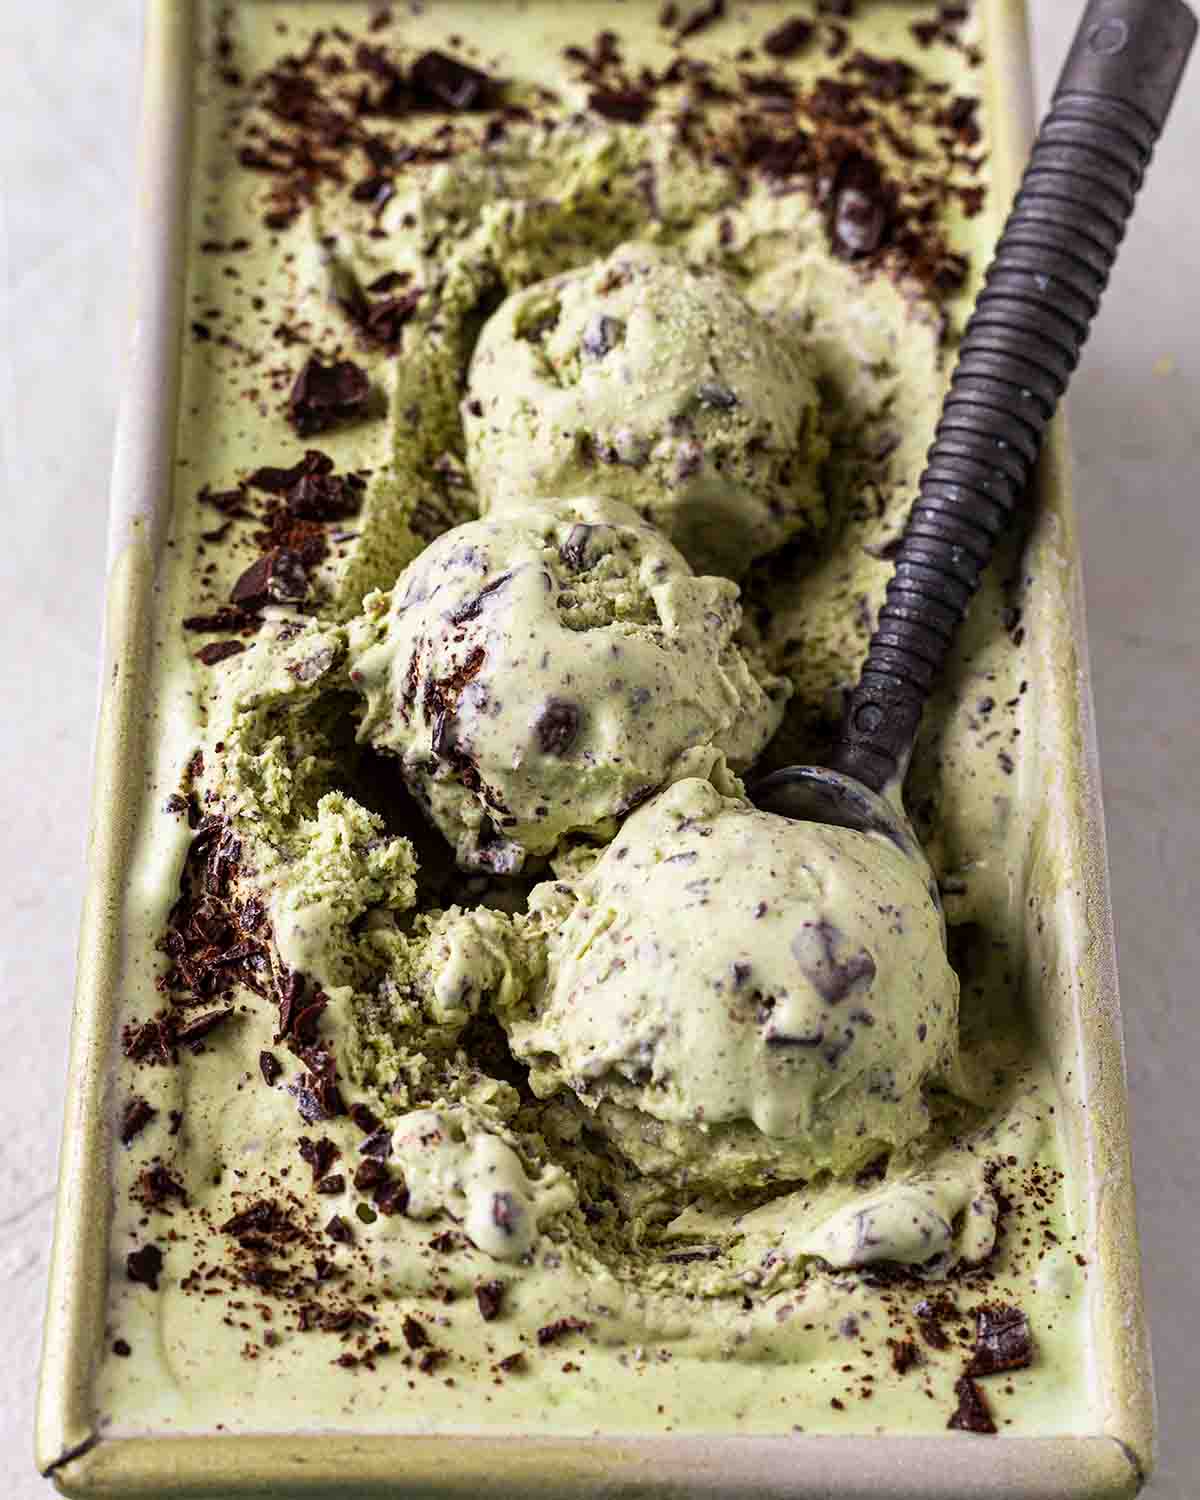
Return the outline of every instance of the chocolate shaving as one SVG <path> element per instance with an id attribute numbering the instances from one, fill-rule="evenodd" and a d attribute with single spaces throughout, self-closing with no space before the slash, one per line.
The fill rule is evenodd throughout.
<path id="1" fill-rule="evenodd" d="M 265 1082 L 271 1087 L 283 1073 L 283 1066 L 271 1051 L 262 1050 L 259 1055 L 260 1069 Z"/>

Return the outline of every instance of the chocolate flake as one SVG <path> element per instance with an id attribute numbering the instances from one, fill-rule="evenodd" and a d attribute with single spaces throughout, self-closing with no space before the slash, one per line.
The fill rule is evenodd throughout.
<path id="1" fill-rule="evenodd" d="M 618 89 L 600 88 L 589 93 L 587 102 L 590 109 L 605 118 L 625 123 L 640 124 L 646 117 L 653 106 L 653 99 L 643 91 L 634 88 Z"/>
<path id="2" fill-rule="evenodd" d="M 259 1056 L 259 1063 L 261 1072 L 265 1082 L 271 1087 L 283 1073 L 283 1067 L 274 1054 L 267 1050 L 261 1050 Z"/>

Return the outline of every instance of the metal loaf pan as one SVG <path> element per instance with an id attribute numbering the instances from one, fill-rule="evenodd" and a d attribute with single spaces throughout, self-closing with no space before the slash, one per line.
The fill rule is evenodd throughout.
<path id="1" fill-rule="evenodd" d="M 1056 423 L 1046 450 L 1028 558 L 1041 583 L 1024 615 L 1045 723 L 1023 787 L 1043 800 L 1031 880 L 1047 882 L 1053 920 L 1031 945 L 1045 1035 L 1066 1108 L 1070 1164 L 1086 1207 L 1085 1237 L 1093 1280 L 1087 1353 L 1098 1416 L 1093 1430 L 1070 1436 L 1008 1438 L 847 1436 L 531 1439 L 284 1433 L 265 1436 L 106 1438 L 98 1432 L 91 1388 L 104 1334 L 111 1191 L 107 1164 L 125 894 L 133 817 L 149 751 L 145 709 L 152 601 L 170 503 L 186 262 L 185 223 L 196 0 L 149 0 L 136 224 L 134 328 L 112 478 L 108 593 L 89 843 L 89 881 L 80 938 L 70 1071 L 36 1437 L 36 1462 L 64 1494 L 84 1496 L 475 1495 L 484 1487 L 497 1496 L 719 1495 L 933 1500 L 937 1497 L 1114 1497 L 1136 1494 L 1154 1458 L 1154 1401 L 1139 1271 L 1117 981 L 1076 534 L 1064 425 Z M 979 0 L 986 44 L 983 93 L 992 147 L 990 180 L 996 213 L 1014 192 L 1029 142 L 1032 89 L 1022 0 Z"/>

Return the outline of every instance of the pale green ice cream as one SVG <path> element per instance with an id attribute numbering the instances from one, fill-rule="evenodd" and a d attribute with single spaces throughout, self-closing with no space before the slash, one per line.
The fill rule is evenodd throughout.
<path id="1" fill-rule="evenodd" d="M 531 1086 L 541 1096 L 569 1088 L 640 1170 L 726 1191 L 855 1170 L 883 1151 L 907 1146 L 930 1130 L 929 1084 L 949 1075 L 957 1046 L 958 981 L 945 955 L 940 914 L 928 891 L 928 869 L 883 836 L 783 819 L 723 793 L 705 779 L 679 781 L 629 818 L 605 853 L 572 889 L 569 914 L 549 939 L 546 977 L 505 1021 L 515 1053 L 529 1064 Z"/>
<path id="2" fill-rule="evenodd" d="M 816 385 L 795 343 L 786 341 L 722 271 L 697 268 L 678 252 L 635 242 L 590 265 L 544 281 L 512 295 L 485 325 L 473 358 L 463 412 L 469 466 L 484 508 L 495 510 L 526 504 L 529 497 L 598 494 L 625 501 L 662 528 L 698 571 L 739 577 L 753 560 L 801 534 L 819 532 L 827 518 L 818 470 L 829 449 L 821 429 Z"/>
<path id="3" fill-rule="evenodd" d="M 734 640 L 741 619 L 737 587 L 724 578 L 696 577 L 676 549 L 628 508 L 611 501 L 581 498 L 509 511 L 455 528 L 436 540 L 403 574 L 390 592 L 371 595 L 350 630 L 349 678 L 367 700 L 358 739 L 397 758 L 404 780 L 455 849 L 461 866 L 513 874 L 531 857 L 550 856 L 570 834 L 611 838 L 621 817 L 663 784 L 709 765 L 719 751 L 737 768 L 752 763 L 779 724 L 785 695 L 781 682 L 754 670 Z"/>

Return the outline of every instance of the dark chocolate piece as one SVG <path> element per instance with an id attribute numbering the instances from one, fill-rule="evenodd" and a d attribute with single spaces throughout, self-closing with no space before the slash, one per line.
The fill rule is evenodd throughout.
<path id="1" fill-rule="evenodd" d="M 129 1099 L 122 1112 L 118 1129 L 119 1138 L 122 1144 L 127 1146 L 136 1138 L 157 1112 L 143 1097 L 135 1096 Z"/>
<path id="2" fill-rule="evenodd" d="M 129 1253 L 126 1258 L 126 1269 L 129 1280 L 146 1286 L 152 1291 L 158 1291 L 158 1279 L 163 1267 L 164 1259 L 163 1252 L 156 1244 L 148 1243 L 137 1250 Z"/>
<path id="3" fill-rule="evenodd" d="M 359 418 L 366 414 L 370 393 L 369 379 L 365 370 L 350 360 L 336 360 L 327 364 L 318 355 L 312 354 L 298 372 L 289 397 L 289 418 L 298 436 L 307 437 L 334 425 Z"/>
<path id="4" fill-rule="evenodd" d="M 480 1314 L 484 1321 L 494 1321 L 501 1311 L 505 1288 L 505 1284 L 497 1279 L 486 1282 L 478 1283 L 475 1288 L 475 1295 Z"/>
<path id="5" fill-rule="evenodd" d="M 954 1390 L 959 1400 L 958 1406 L 946 1424 L 949 1429 L 979 1434 L 992 1435 L 998 1432 L 982 1389 L 969 1376 L 965 1375 L 955 1382 Z"/>
<path id="6" fill-rule="evenodd" d="M 964 1373 L 970 1377 L 980 1377 L 1026 1367 L 1032 1363 L 1034 1347 L 1027 1316 L 1020 1308 L 1002 1305 L 985 1305 L 977 1310 L 976 1342 L 973 1356 Z"/>
<path id="7" fill-rule="evenodd" d="M 793 57 L 807 46 L 813 38 L 815 28 L 812 22 L 802 17 L 796 16 L 782 23 L 765 36 L 762 43 L 763 51 L 772 57 L 784 59 Z"/>
<path id="8" fill-rule="evenodd" d="M 307 595 L 309 586 L 307 571 L 302 557 L 296 552 L 283 547 L 275 547 L 257 559 L 237 579 L 231 592 L 231 602 L 246 610 L 258 610 L 269 604 L 294 604 L 302 602 Z"/>

